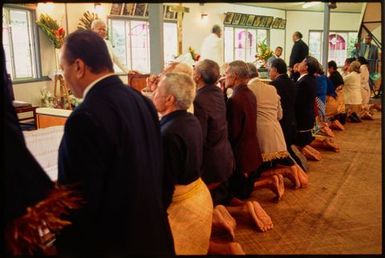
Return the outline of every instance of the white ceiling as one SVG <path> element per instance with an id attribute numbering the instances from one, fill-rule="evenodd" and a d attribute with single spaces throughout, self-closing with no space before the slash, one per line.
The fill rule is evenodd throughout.
<path id="1" fill-rule="evenodd" d="M 250 5 L 264 7 L 274 8 L 288 10 L 312 11 L 318 11 L 323 12 L 325 3 L 321 2 L 311 7 L 307 8 L 303 8 L 303 4 L 306 2 L 285 2 L 273 0 L 272 0 L 268 2 L 258 2 L 252 3 L 253 2 L 244 3 L 241 4 Z M 337 4 L 337 9 L 331 9 L 331 12 L 356 12 L 360 13 L 362 10 L 362 6 L 366 3 L 353 1 L 348 2 L 344 2 L 342 3 L 337 1 L 336 6 Z"/>

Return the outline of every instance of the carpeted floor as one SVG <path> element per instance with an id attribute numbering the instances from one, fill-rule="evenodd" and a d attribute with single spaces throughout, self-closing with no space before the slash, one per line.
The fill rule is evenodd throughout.
<path id="1" fill-rule="evenodd" d="M 290 182 L 285 180 L 287 187 L 282 200 L 278 203 L 272 202 L 273 194 L 270 190 L 259 190 L 254 192 L 251 199 L 259 201 L 262 206 L 271 217 L 274 224 L 273 230 L 263 233 L 258 231 L 246 221 L 238 221 L 236 232 L 236 239 L 242 246 L 246 254 L 382 254 L 382 203 L 381 134 L 381 113 L 375 113 L 375 121 L 367 121 L 355 124 L 349 123 L 345 125 L 346 131 L 334 131 L 336 135 L 335 140 L 341 147 L 341 153 L 322 151 L 322 161 L 309 161 L 309 187 L 305 189 L 294 190 L 290 188 Z"/>

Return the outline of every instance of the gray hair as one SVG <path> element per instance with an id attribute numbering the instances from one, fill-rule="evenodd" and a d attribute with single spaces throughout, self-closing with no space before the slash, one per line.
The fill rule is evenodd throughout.
<path id="1" fill-rule="evenodd" d="M 258 77 L 258 74 L 256 66 L 252 63 L 248 62 L 249 63 L 246 63 L 248 67 L 249 71 L 249 78 L 252 79 L 250 78 L 254 78 Z"/>
<path id="2" fill-rule="evenodd" d="M 241 79 L 247 80 L 248 78 L 249 80 L 249 69 L 246 63 L 242 61 L 238 60 L 237 60 L 230 63 L 229 64 L 229 71 L 233 74 L 237 76 Z"/>
<path id="3" fill-rule="evenodd" d="M 191 77 L 184 73 L 177 73 L 171 72 L 173 73 L 168 73 L 164 75 L 162 79 L 166 95 L 167 93 L 175 97 L 176 101 L 175 105 L 177 109 L 182 110 L 187 110 L 192 104 L 195 97 L 196 87 L 194 82 Z"/>
<path id="4" fill-rule="evenodd" d="M 94 30 L 97 25 L 102 25 L 106 26 L 106 24 L 103 20 L 99 19 L 95 19 L 91 24 L 91 30 Z"/>
<path id="5" fill-rule="evenodd" d="M 357 61 L 353 61 L 350 65 L 349 68 L 351 71 L 356 71 L 354 72 L 360 73 L 360 69 L 361 63 Z"/>
<path id="6" fill-rule="evenodd" d="M 215 61 L 207 59 L 205 59 L 196 64 L 195 68 L 197 72 L 201 75 L 203 81 L 207 84 L 215 84 L 218 80 L 220 76 L 220 70 L 219 66 Z"/>

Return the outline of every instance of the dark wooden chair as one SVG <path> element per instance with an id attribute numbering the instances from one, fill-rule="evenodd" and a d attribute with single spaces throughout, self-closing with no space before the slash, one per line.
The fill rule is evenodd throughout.
<path id="1" fill-rule="evenodd" d="M 12 82 L 9 73 L 8 75 L 8 80 L 9 84 L 7 86 L 9 89 L 9 91 L 13 106 L 14 106 L 16 114 L 17 114 L 20 125 L 26 125 L 30 127 L 31 125 L 35 130 L 36 128 L 36 106 L 32 106 L 32 104 L 27 102 L 16 100 L 15 100 Z M 23 114 L 20 117 L 19 114 Z M 30 122 L 33 120 L 33 123 Z"/>

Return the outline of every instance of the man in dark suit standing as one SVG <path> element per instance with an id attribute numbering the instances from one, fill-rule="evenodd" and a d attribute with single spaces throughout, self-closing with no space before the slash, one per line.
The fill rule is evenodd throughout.
<path id="1" fill-rule="evenodd" d="M 372 36 L 373 35 L 369 34 L 365 36 L 365 42 L 361 43 L 358 56 L 361 56 L 366 58 L 369 64 L 369 70 L 370 74 L 377 72 L 378 58 L 379 56 L 378 51 L 378 47 L 370 42 L 372 42 Z"/>
<path id="2" fill-rule="evenodd" d="M 139 93 L 125 85 L 113 72 L 113 65 L 105 42 L 93 31 L 75 31 L 68 36 L 63 45 L 60 63 L 64 73 L 64 78 L 75 96 L 84 100 L 72 113 L 66 122 L 64 134 L 59 150 L 59 167 L 58 184 L 63 185 L 77 183 L 85 201 L 85 205 L 71 218 L 72 224 L 58 238 L 58 254 L 132 255 L 137 254 L 160 255 L 174 255 L 173 241 L 167 218 L 166 209 L 162 201 L 163 179 L 160 129 L 157 114 L 152 103 Z"/>
<path id="3" fill-rule="evenodd" d="M 302 34 L 298 31 L 297 31 L 293 33 L 292 38 L 294 45 L 293 45 L 290 57 L 289 65 L 289 69 L 291 72 L 293 68 L 296 63 L 300 63 L 305 57 L 309 55 L 309 49 L 307 45 L 302 39 Z"/>

